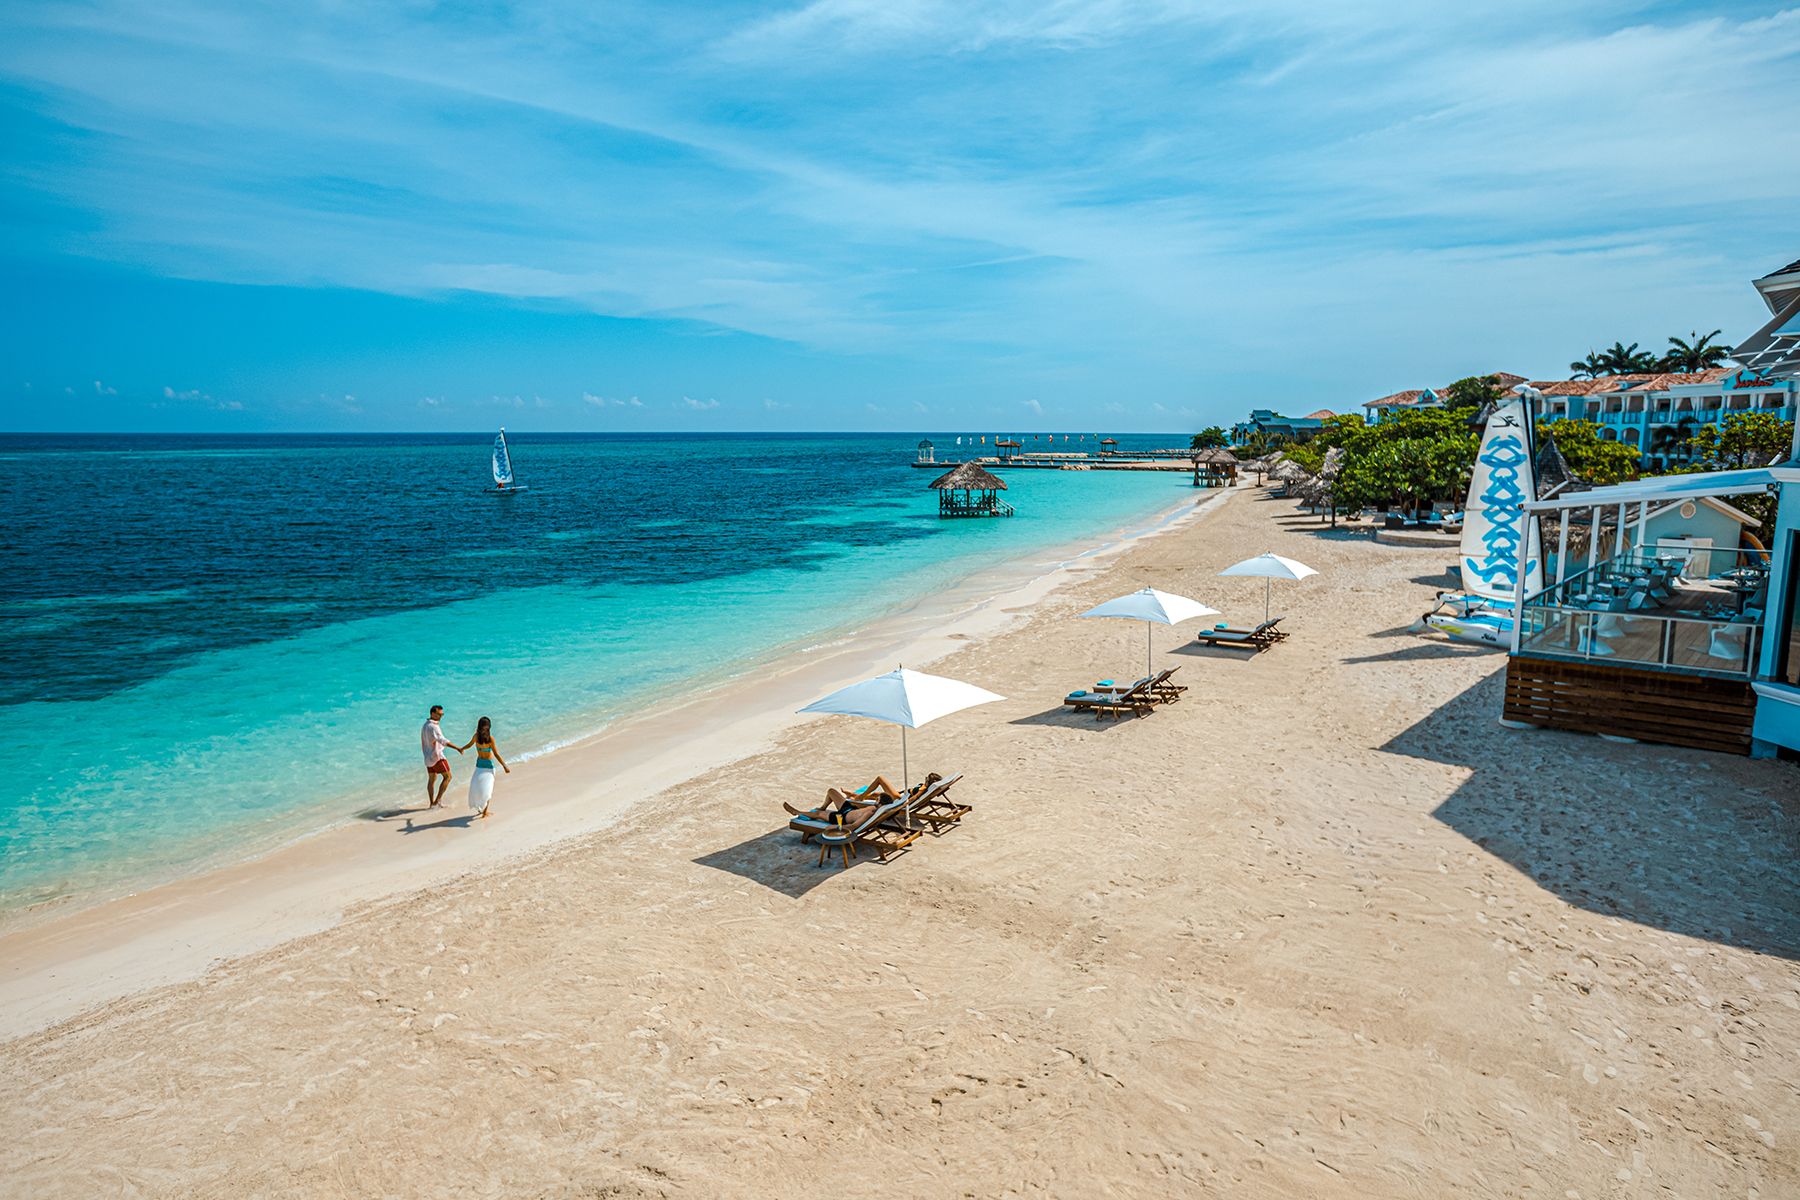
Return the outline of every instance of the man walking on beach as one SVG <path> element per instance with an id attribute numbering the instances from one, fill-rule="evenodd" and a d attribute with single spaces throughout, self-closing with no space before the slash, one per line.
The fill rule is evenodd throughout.
<path id="1" fill-rule="evenodd" d="M 426 777 L 425 788 L 429 807 L 439 806 L 451 780 L 451 768 L 443 752 L 444 747 L 450 744 L 442 732 L 439 724 L 444 712 L 442 705 L 433 705 L 429 712 L 429 716 L 421 731 L 421 745 L 425 762 Z M 436 780 L 436 795 L 433 795 L 434 776 Z"/>

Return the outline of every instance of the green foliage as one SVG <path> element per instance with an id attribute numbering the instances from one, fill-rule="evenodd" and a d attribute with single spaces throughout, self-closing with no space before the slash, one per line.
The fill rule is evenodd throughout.
<path id="1" fill-rule="evenodd" d="M 1701 471 L 1735 469 L 1763 464 L 1778 454 L 1784 454 L 1791 448 L 1795 429 L 1793 422 L 1781 420 L 1771 413 L 1740 413 L 1727 416 L 1720 425 L 1708 424 L 1686 443 L 1696 456 L 1693 469 Z"/>
<path id="2" fill-rule="evenodd" d="M 1700 372 L 1719 365 L 1729 354 L 1729 348 L 1712 342 L 1723 331 L 1716 329 L 1709 334 L 1699 335 L 1697 331 L 1691 331 L 1688 339 L 1669 336 L 1670 350 L 1665 353 L 1658 364 L 1659 369 L 1670 372 Z"/>
<path id="3" fill-rule="evenodd" d="M 1211 426 L 1192 436 L 1190 448 L 1196 450 L 1228 447 L 1230 439 L 1223 427 Z"/>
<path id="4" fill-rule="evenodd" d="M 1443 393 L 1447 407 L 1479 410 L 1487 404 L 1499 404 L 1507 395 L 1499 385 L 1494 375 L 1479 377 L 1467 377 L 1458 380 L 1448 386 Z"/>
<path id="5" fill-rule="evenodd" d="M 1245 442 L 1233 449 L 1234 453 L 1242 460 L 1261 457 L 1278 450 L 1285 450 L 1290 444 L 1290 439 L 1282 435 L 1257 430 L 1252 432 Z"/>
<path id="6" fill-rule="evenodd" d="M 1584 420 L 1560 419 L 1542 423 L 1538 426 L 1539 434 L 1551 436 L 1571 469 L 1581 479 L 1597 486 L 1605 486 L 1638 477 L 1640 454 L 1639 448 L 1600 438 L 1598 423 Z"/>
<path id="7" fill-rule="evenodd" d="M 1569 363 L 1573 377 L 1590 379 L 1605 376 L 1662 372 L 1698 372 L 1717 366 L 1730 355 L 1729 347 L 1713 343 L 1722 331 L 1716 329 L 1704 336 L 1693 330 L 1686 339 L 1672 336 L 1668 338 L 1670 349 L 1660 356 L 1639 350 L 1637 342 L 1627 346 L 1619 342 L 1597 354 L 1591 350 L 1584 359 Z"/>
<path id="8" fill-rule="evenodd" d="M 1602 374 L 1611 375 L 1649 373 L 1657 370 L 1657 359 L 1647 352 L 1641 351 L 1635 342 L 1628 347 L 1616 341 L 1613 346 L 1601 353 Z"/>
<path id="9" fill-rule="evenodd" d="M 1315 442 L 1295 444 L 1286 448 L 1285 453 L 1287 458 L 1308 473 L 1316 475 L 1322 470 L 1326 447 L 1321 447 Z"/>
<path id="10" fill-rule="evenodd" d="M 1590 350 L 1585 359 L 1571 362 L 1569 366 L 1573 378 L 1582 379 L 1591 379 L 1607 373 L 1604 361 L 1597 354 Z"/>
<path id="11" fill-rule="evenodd" d="M 1386 504 L 1414 510 L 1423 502 L 1459 499 L 1465 494 L 1479 439 L 1468 423 L 1474 410 L 1458 407 L 1407 412 L 1355 431 L 1344 440 L 1344 460 L 1332 489 L 1332 499 L 1339 508 L 1354 509 L 1370 504 Z"/>
<path id="12" fill-rule="evenodd" d="M 1352 436 L 1366 427 L 1366 420 L 1361 414 L 1345 413 L 1322 419 L 1320 430 L 1311 443 L 1328 449 L 1345 445 Z"/>

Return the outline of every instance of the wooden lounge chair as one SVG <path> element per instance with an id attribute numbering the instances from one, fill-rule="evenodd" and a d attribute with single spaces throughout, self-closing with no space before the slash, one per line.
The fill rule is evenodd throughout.
<path id="1" fill-rule="evenodd" d="M 912 798 L 908 799 L 899 813 L 889 819 L 889 824 L 905 827 L 909 818 L 915 823 L 922 821 L 935 828 L 959 822 L 962 817 L 972 811 L 972 806 L 955 802 L 948 798 L 949 791 L 963 776 L 959 773 L 938 781 L 930 786 L 915 789 Z"/>
<path id="2" fill-rule="evenodd" d="M 827 856 L 835 849 L 840 853 L 843 867 L 847 868 L 855 854 L 858 842 L 867 840 L 876 842 L 882 846 L 879 857 L 884 860 L 891 853 L 908 845 L 920 835 L 914 830 L 896 845 L 888 845 L 883 826 L 901 812 L 907 801 L 904 796 L 876 806 L 862 816 L 852 825 L 835 825 L 821 821 L 822 828 L 814 830 L 820 843 L 819 867 L 825 865 Z M 797 818 L 796 822 L 803 820 L 815 820 L 811 818 Z"/>
<path id="3" fill-rule="evenodd" d="M 1165 669 L 1156 675 L 1142 678 L 1129 685 L 1116 685 L 1107 680 L 1095 685 L 1090 689 L 1070 694 L 1069 701 L 1092 697 L 1117 697 L 1136 692 L 1146 693 L 1156 703 L 1174 703 L 1187 690 L 1186 686 L 1173 684 L 1170 679 L 1179 666 Z"/>
<path id="4" fill-rule="evenodd" d="M 1265 621 L 1252 629 L 1220 628 L 1203 631 L 1196 637 L 1196 642 L 1209 645 L 1248 646 L 1259 652 L 1287 637 L 1287 633 L 1276 628 L 1284 618 L 1275 617 Z"/>
<path id="5" fill-rule="evenodd" d="M 1109 715 L 1117 718 L 1128 712 L 1137 717 L 1152 711 L 1159 702 L 1150 692 L 1151 680 L 1145 678 L 1124 692 L 1098 691 L 1078 691 L 1065 697 L 1064 704 L 1079 711 L 1093 711 L 1097 720 Z"/>
<path id="6" fill-rule="evenodd" d="M 1176 666 L 1165 669 L 1156 675 L 1140 681 L 1130 687 L 1095 687 L 1094 693 L 1112 692 L 1122 694 L 1130 691 L 1134 688 L 1142 688 L 1158 703 L 1172 703 L 1178 701 L 1181 693 L 1187 690 L 1186 686 L 1172 684 L 1171 677 L 1180 667 Z"/>
<path id="7" fill-rule="evenodd" d="M 810 842 L 813 837 L 823 832 L 840 828 L 839 823 L 831 818 L 817 815 L 818 809 L 794 815 L 787 824 L 789 828 L 801 833 L 803 843 Z M 925 784 L 915 785 L 905 796 L 889 797 L 880 801 L 881 806 L 899 802 L 920 794 L 925 790 Z M 867 805 L 873 798 L 864 791 L 849 792 L 846 799 Z"/>

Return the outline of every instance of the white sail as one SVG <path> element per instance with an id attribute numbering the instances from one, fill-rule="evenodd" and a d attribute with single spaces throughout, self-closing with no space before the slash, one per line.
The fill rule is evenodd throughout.
<path id="1" fill-rule="evenodd" d="M 513 472 L 508 451 L 504 429 L 502 428 L 495 439 L 492 458 L 492 474 L 496 486 L 510 486 L 513 481 Z"/>
<path id="2" fill-rule="evenodd" d="M 1475 463 L 1462 526 L 1460 564 L 1464 592 L 1510 605 L 1514 602 L 1523 553 L 1526 595 L 1543 590 L 1542 550 L 1536 537 L 1527 538 L 1529 523 L 1522 506 L 1536 494 L 1529 412 L 1523 397 L 1502 404 L 1488 420 Z"/>

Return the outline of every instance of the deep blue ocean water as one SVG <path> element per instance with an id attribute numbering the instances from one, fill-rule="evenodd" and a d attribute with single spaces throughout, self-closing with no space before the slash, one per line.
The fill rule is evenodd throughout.
<path id="1" fill-rule="evenodd" d="M 521 496 L 489 495 L 488 435 L 12 437 L 0 475 L 12 561 L 0 584 L 0 703 L 13 785 L 0 794 L 0 906 L 15 906 L 167 874 L 319 828 L 374 800 L 410 801 L 419 784 L 417 730 L 429 702 L 447 705 L 446 733 L 461 740 L 479 713 L 494 714 L 510 757 L 595 730 L 647 694 L 705 679 L 867 621 L 991 564 L 1100 536 L 1192 497 L 1181 473 L 1008 472 L 1012 520 L 939 521 L 928 473 L 911 467 L 917 435 L 512 435 Z M 1172 436 L 1121 438 L 1127 447 L 1179 444 Z M 935 437 L 941 457 L 956 453 L 954 435 Z"/>

